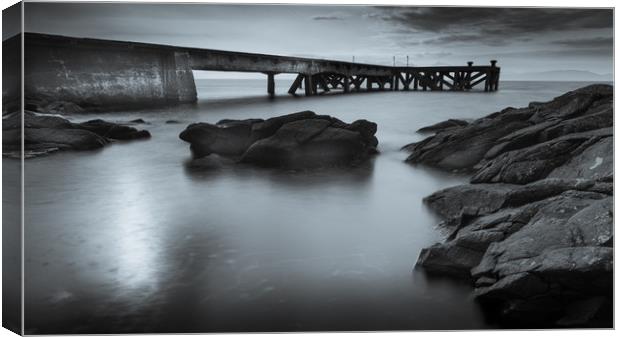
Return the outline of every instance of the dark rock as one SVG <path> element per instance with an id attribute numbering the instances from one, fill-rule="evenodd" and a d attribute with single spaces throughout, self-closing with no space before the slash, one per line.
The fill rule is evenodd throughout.
<path id="1" fill-rule="evenodd" d="M 376 124 L 365 120 L 358 120 L 349 125 L 331 116 L 317 115 L 309 110 L 297 113 L 267 119 L 223 120 L 214 125 L 206 123 L 191 124 L 180 134 L 180 138 L 190 143 L 195 158 L 216 154 L 240 158 L 240 162 L 261 166 L 297 169 L 355 164 L 366 159 L 371 154 L 375 153 L 378 142 L 375 136 L 377 129 Z"/>
<path id="2" fill-rule="evenodd" d="M 256 142 L 249 148 L 242 158 L 242 162 L 251 163 L 263 166 L 291 168 L 308 168 L 341 165 L 354 162 L 358 159 L 362 159 L 368 154 L 360 133 L 344 129 L 330 127 L 330 122 L 323 120 L 304 120 L 284 124 L 273 136 Z"/>
<path id="3" fill-rule="evenodd" d="M 39 128 L 29 128 L 24 130 L 24 140 L 26 149 L 29 149 L 31 145 L 34 145 L 48 147 L 55 147 L 59 149 L 78 150 L 91 150 L 103 147 L 104 145 L 108 143 L 106 139 L 89 131 L 77 129 L 61 129 Z"/>
<path id="4" fill-rule="evenodd" d="M 464 120 L 454 119 L 450 119 L 445 121 L 444 121 L 425 127 L 419 129 L 418 132 L 423 133 L 443 131 L 444 130 L 456 127 L 460 127 L 465 126 L 469 124 L 468 122 Z"/>
<path id="5" fill-rule="evenodd" d="M 96 119 L 74 125 L 75 127 L 92 132 L 104 137 L 117 140 L 128 140 L 148 138 L 150 137 L 150 133 L 145 130 L 138 130 L 132 127 L 127 126 L 104 121 L 100 119 Z"/>
<path id="6" fill-rule="evenodd" d="M 547 177 L 562 178 L 572 177 L 576 178 L 597 180 L 603 177 L 613 175 L 613 137 L 607 137 L 601 139 L 589 146 L 579 154 L 573 157 L 563 165 L 555 168 Z"/>
<path id="7" fill-rule="evenodd" d="M 191 124 L 178 136 L 183 140 L 190 143 L 192 152 L 196 158 L 198 158 L 209 155 L 213 153 L 224 155 L 240 155 L 244 153 L 252 143 L 258 139 L 253 135 L 252 130 L 253 122 L 249 121 L 248 122 L 236 121 L 238 122 L 216 125 L 205 123 L 199 123 Z"/>
<path id="8" fill-rule="evenodd" d="M 605 128 L 581 133 L 571 134 L 515 151 L 506 152 L 486 163 L 471 179 L 472 183 L 491 183 L 499 182 L 515 184 L 524 184 L 547 177 L 554 169 L 561 166 L 592 143 L 598 141 L 603 138 L 611 136 L 614 131 L 610 128 Z"/>
<path id="9" fill-rule="evenodd" d="M 552 102 L 531 104 L 529 107 L 520 109 L 508 108 L 462 126 L 440 129 L 437 133 L 420 142 L 407 145 L 404 149 L 412 152 L 406 161 L 413 164 L 423 164 L 450 171 L 478 171 L 486 168 L 500 155 L 512 152 L 511 157 L 522 156 L 513 160 L 501 156 L 501 161 L 508 161 L 514 171 L 531 170 L 523 175 L 524 182 L 515 182 L 522 176 L 512 176 L 507 180 L 500 181 L 521 184 L 538 179 L 551 171 L 548 164 L 558 166 L 571 157 L 569 153 L 587 140 L 574 135 L 580 133 L 583 137 L 588 131 L 611 127 L 613 121 L 612 90 L 610 86 L 602 85 L 594 85 L 571 92 L 556 98 Z M 555 157 L 543 161 L 538 160 L 550 152 L 557 153 Z M 528 149 L 534 146 L 540 146 L 527 153 Z M 446 121 L 444 125 L 450 125 L 451 121 Z M 494 169 L 502 167 L 495 164 Z"/>
<path id="10" fill-rule="evenodd" d="M 500 209 L 504 204 L 507 197 L 513 186 L 506 184 L 478 184 L 474 185 L 461 185 L 444 189 L 434 193 L 423 200 L 434 211 L 445 219 L 456 217 L 460 217 L 464 215 L 477 216 L 491 213 Z"/>
<path id="11" fill-rule="evenodd" d="M 182 122 L 175 120 L 169 120 L 165 121 L 165 124 L 179 124 Z"/>
<path id="12" fill-rule="evenodd" d="M 85 110 L 75 103 L 63 101 L 54 102 L 47 104 L 44 108 L 40 108 L 39 112 L 43 113 L 54 114 L 72 114 L 81 113 Z"/>
<path id="13" fill-rule="evenodd" d="M 445 241 L 422 250 L 416 265 L 431 273 L 472 279 L 477 299 L 506 326 L 521 327 L 611 327 L 613 282 L 613 106 L 612 87 L 604 85 L 594 85 L 568 93 L 546 103 L 532 103 L 525 109 L 506 109 L 461 127 L 446 129 L 418 143 L 406 146 L 412 153 L 408 161 L 449 169 L 471 169 L 475 171 L 470 184 L 441 190 L 426 198 L 426 204 L 444 219 L 442 225 L 451 227 L 452 232 Z M 523 123 L 508 132 L 492 130 L 490 126 L 502 127 L 500 121 L 507 125 L 516 121 Z M 458 146 L 459 141 L 470 145 L 474 150 Z M 483 130 L 494 134 L 486 137 L 479 135 Z M 475 140 L 470 144 L 466 136 Z"/>
<path id="14" fill-rule="evenodd" d="M 67 128 L 72 128 L 72 123 L 62 117 L 43 115 L 28 111 L 24 111 L 23 116 L 24 128 L 50 128 L 54 129 Z M 15 113 L 2 119 L 2 130 L 21 129 L 22 117 L 20 113 Z"/>
<path id="15" fill-rule="evenodd" d="M 130 123 L 135 124 L 149 124 L 146 121 L 141 118 L 137 118 L 139 119 L 135 119 L 128 122 Z"/>
<path id="16" fill-rule="evenodd" d="M 73 123 L 63 118 L 55 116 L 48 116 L 26 111 L 24 115 L 24 149 L 26 158 L 30 158 L 61 150 L 91 150 L 101 148 L 111 140 L 125 140 L 151 137 L 147 130 L 138 131 L 134 128 L 100 120 L 96 120 L 83 123 Z M 14 153 L 21 151 L 21 114 L 15 114 L 3 119 L 3 156 L 20 157 Z"/>

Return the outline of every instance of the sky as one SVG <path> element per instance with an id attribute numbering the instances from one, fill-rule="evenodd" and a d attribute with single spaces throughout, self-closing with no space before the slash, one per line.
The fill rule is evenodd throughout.
<path id="1" fill-rule="evenodd" d="M 549 72 L 551 78 L 566 71 L 586 71 L 611 77 L 613 70 L 613 13 L 612 9 L 559 8 L 405 7 L 347 6 L 197 4 L 25 3 L 25 31 L 73 36 L 157 43 L 193 47 L 342 60 L 389 65 L 395 61 L 399 65 L 405 65 L 409 55 L 409 65 L 460 65 L 472 60 L 476 64 L 489 64 L 490 59 L 497 59 L 504 79 L 526 77 L 533 73 Z"/>

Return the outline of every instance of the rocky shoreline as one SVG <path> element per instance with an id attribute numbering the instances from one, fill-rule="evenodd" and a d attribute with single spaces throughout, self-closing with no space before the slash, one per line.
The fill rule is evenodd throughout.
<path id="1" fill-rule="evenodd" d="M 613 327 L 613 87 L 606 85 L 592 85 L 565 94 L 545 103 L 531 103 L 525 108 L 508 108 L 472 122 L 451 120 L 422 129 L 437 132 L 420 142 L 403 147 L 412 154 L 405 160 L 411 164 L 428 166 L 453 172 L 465 172 L 471 174 L 470 184 L 443 189 L 425 198 L 424 202 L 444 220 L 440 225 L 452 231 L 445 241 L 424 249 L 420 254 L 416 266 L 425 270 L 428 274 L 470 279 L 474 287 L 474 296 L 504 325 L 519 327 Z"/>

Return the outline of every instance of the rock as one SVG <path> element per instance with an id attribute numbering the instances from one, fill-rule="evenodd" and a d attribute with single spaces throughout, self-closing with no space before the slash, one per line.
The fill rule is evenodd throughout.
<path id="1" fill-rule="evenodd" d="M 444 189 L 434 193 L 424 199 L 424 202 L 434 211 L 445 219 L 464 216 L 477 216 L 491 213 L 496 211 L 503 206 L 507 197 L 513 186 L 506 184 L 478 184 L 474 185 L 461 185 Z"/>
<path id="2" fill-rule="evenodd" d="M 74 125 L 75 127 L 92 132 L 104 137 L 117 140 L 128 140 L 150 138 L 150 133 L 145 130 L 138 130 L 132 127 L 122 125 L 104 121 L 100 119 L 96 119 Z"/>
<path id="3" fill-rule="evenodd" d="M 240 162 L 251 163 L 262 166 L 290 168 L 308 168 L 343 165 L 348 163 L 352 163 L 359 159 L 364 159 L 368 154 L 360 133 L 344 129 L 330 127 L 330 122 L 323 120 L 305 120 L 288 123 L 281 127 L 273 136 L 256 142 L 249 148 L 242 158 Z"/>
<path id="4" fill-rule="evenodd" d="M 129 121 L 129 123 L 134 124 L 150 124 L 141 118 L 137 118 L 139 119 L 136 119 Z"/>
<path id="5" fill-rule="evenodd" d="M 425 127 L 419 129 L 418 132 L 422 133 L 435 132 L 441 131 L 452 128 L 465 126 L 469 124 L 468 122 L 464 120 L 454 119 L 451 119 L 444 121 Z"/>
<path id="6" fill-rule="evenodd" d="M 558 166 L 568 159 L 571 151 L 587 140 L 578 138 L 577 134 L 588 135 L 588 131 L 610 128 L 613 122 L 612 90 L 610 86 L 602 85 L 593 85 L 566 94 L 546 103 L 531 103 L 529 107 L 517 109 L 509 108 L 458 127 L 441 128 L 441 125 L 452 125 L 451 120 L 436 125 L 440 126 L 437 133 L 420 142 L 407 145 L 404 149 L 412 152 L 406 161 L 413 164 L 423 164 L 450 171 L 479 171 L 485 168 L 502 154 L 501 162 L 507 161 L 510 166 L 514 166 L 513 171 L 532 170 L 523 176 L 524 182 L 514 182 L 519 176 L 511 177 L 509 183 L 524 183 L 535 180 L 550 172 L 548 164 Z M 553 158 L 542 161 L 538 159 L 551 152 L 558 154 Z M 507 156 L 521 158 L 506 159 Z M 500 169 L 496 162 L 494 169 Z M 537 149 L 529 149 L 536 145 Z"/>
<path id="7" fill-rule="evenodd" d="M 80 106 L 76 104 L 71 102 L 61 101 L 57 101 L 48 104 L 38 112 L 52 114 L 63 114 L 61 115 L 69 114 L 73 114 L 85 112 Z"/>
<path id="8" fill-rule="evenodd" d="M 178 136 L 183 140 L 190 143 L 192 152 L 195 158 L 199 158 L 214 153 L 222 155 L 242 155 L 257 138 L 252 132 L 254 121 L 237 121 L 234 123 L 230 123 L 215 125 L 207 123 L 199 123 L 191 124 Z"/>
<path id="9" fill-rule="evenodd" d="M 522 109 L 509 108 L 461 127 L 446 129 L 420 142 L 406 146 L 412 153 L 408 161 L 453 170 L 470 170 L 474 173 L 468 185 L 450 187 L 425 198 L 426 204 L 444 219 L 442 224 L 453 230 L 446 240 L 421 251 L 417 265 L 430 273 L 470 279 L 475 286 L 475 297 L 503 324 L 510 327 L 612 327 L 613 259 L 613 107 L 612 87 L 604 85 L 593 85 L 568 93 L 546 103 L 533 103 Z M 501 127 L 502 120 L 506 123 L 523 122 L 521 126 L 495 131 L 490 126 Z M 459 141 L 471 146 L 473 150 L 459 146 Z M 480 136 L 483 131 L 491 132 L 491 136 Z M 475 140 L 470 144 L 467 136 Z"/>
<path id="10" fill-rule="evenodd" d="M 190 143 L 195 159 L 213 154 L 239 158 L 239 162 L 268 167 L 277 167 L 291 169 L 299 169 L 356 164 L 368 158 L 370 154 L 376 153 L 377 140 L 375 136 L 377 129 L 376 124 L 365 120 L 360 120 L 348 124 L 330 116 L 317 115 L 311 110 L 268 119 L 222 120 L 216 124 L 200 123 L 190 125 L 180 134 L 180 138 Z"/>
<path id="11" fill-rule="evenodd" d="M 72 128 L 72 123 L 62 117 L 44 115 L 24 110 L 23 117 L 24 128 L 50 128 L 54 129 L 65 128 Z M 2 119 L 2 130 L 21 129 L 22 117 L 20 113 L 16 113 Z"/>
<path id="12" fill-rule="evenodd" d="M 424 164 L 450 171 L 471 171 L 484 157 L 491 148 L 496 145 L 498 139 L 517 130 L 530 125 L 527 120 L 531 115 L 532 111 L 513 109 L 499 115 L 492 115 L 475 121 L 463 127 L 446 129 L 420 142 L 406 146 L 412 153 L 405 161 L 414 164 Z"/>
<path id="13" fill-rule="evenodd" d="M 579 154 L 573 157 L 563 165 L 558 167 L 551 171 L 548 177 L 559 178 L 575 177 L 576 178 L 597 180 L 607 176 L 613 175 L 613 137 L 607 137 L 601 139 L 589 146 Z"/>
<path id="14" fill-rule="evenodd" d="M 91 150 L 100 148 L 109 143 L 110 140 L 125 140 L 151 137 L 148 131 L 139 131 L 131 127 L 116 124 L 100 120 L 96 120 L 83 123 L 73 123 L 61 117 L 43 115 L 26 111 L 24 115 L 24 149 L 26 159 L 62 150 Z M 20 158 L 21 154 L 16 155 L 15 152 L 21 151 L 21 117 L 18 113 L 3 119 L 3 155 Z"/>
<path id="15" fill-rule="evenodd" d="M 175 120 L 169 120 L 165 121 L 165 124 L 179 124 L 182 122 Z"/>
<path id="16" fill-rule="evenodd" d="M 24 136 L 25 148 L 28 149 L 33 145 L 40 147 L 47 147 L 72 150 L 91 150 L 100 148 L 108 143 L 106 139 L 89 131 L 77 129 L 60 129 L 38 128 L 29 128 L 24 130 Z"/>
<path id="17" fill-rule="evenodd" d="M 518 150 L 506 152 L 487 162 L 471 179 L 471 183 L 499 182 L 515 184 L 524 184 L 545 178 L 556 168 L 562 165 L 580 153 L 592 143 L 613 135 L 613 131 L 610 127 L 581 133 L 571 134 L 525 148 Z"/>

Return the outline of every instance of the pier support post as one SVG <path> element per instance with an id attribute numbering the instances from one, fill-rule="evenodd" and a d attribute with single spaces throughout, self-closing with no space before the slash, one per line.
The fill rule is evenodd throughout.
<path id="1" fill-rule="evenodd" d="M 275 81 L 274 77 L 275 77 L 274 73 L 270 73 L 267 73 L 268 78 L 267 91 L 270 97 L 273 98 L 275 95 Z"/>
<path id="2" fill-rule="evenodd" d="M 298 74 L 296 78 L 291 86 L 288 91 L 289 94 L 294 95 L 295 95 L 298 88 L 300 88 L 301 85 L 304 78 L 305 77 L 301 74 Z"/>
<path id="3" fill-rule="evenodd" d="M 314 86 L 312 78 L 312 75 L 308 74 L 305 74 L 304 77 L 304 83 L 305 95 L 308 96 L 312 96 L 314 93 Z"/>
<path id="4" fill-rule="evenodd" d="M 344 93 L 348 93 L 349 91 L 349 76 L 344 76 L 344 78 L 343 89 Z"/>

